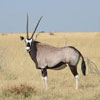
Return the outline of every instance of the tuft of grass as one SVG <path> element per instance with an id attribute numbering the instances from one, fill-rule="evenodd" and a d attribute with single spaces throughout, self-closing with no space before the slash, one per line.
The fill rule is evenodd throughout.
<path id="1" fill-rule="evenodd" d="M 30 98 L 33 94 L 36 95 L 36 91 L 35 88 L 32 87 L 28 85 L 24 84 L 20 84 L 19 86 L 13 86 L 9 88 L 3 89 L 2 94 L 3 96 L 8 97 L 13 97 L 11 96 L 15 97 L 22 96 L 20 97 L 26 98 Z"/>

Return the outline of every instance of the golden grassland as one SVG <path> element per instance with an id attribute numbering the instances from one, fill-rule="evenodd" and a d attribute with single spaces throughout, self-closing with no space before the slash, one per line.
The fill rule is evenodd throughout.
<path id="1" fill-rule="evenodd" d="M 41 71 L 36 69 L 34 64 L 29 55 L 25 50 L 25 45 L 24 41 L 20 41 L 20 35 L 26 36 L 26 34 L 25 33 L 13 34 L 0 34 L 0 100 L 100 100 L 100 73 L 99 75 L 100 67 L 100 33 L 98 32 L 90 33 L 92 32 L 87 33 L 83 33 L 77 32 L 79 33 L 55 33 L 50 35 L 49 33 L 40 33 L 37 38 L 38 41 L 49 44 L 53 46 L 61 47 L 64 46 L 73 46 L 77 48 L 83 55 L 85 59 L 87 67 L 87 75 L 84 77 L 82 74 L 80 65 L 81 61 L 81 59 L 78 66 L 79 78 L 79 89 L 75 91 L 75 80 L 73 76 L 68 67 L 62 70 L 57 71 L 53 70 L 48 70 L 48 88 L 47 90 L 42 87 L 41 72 Z"/>

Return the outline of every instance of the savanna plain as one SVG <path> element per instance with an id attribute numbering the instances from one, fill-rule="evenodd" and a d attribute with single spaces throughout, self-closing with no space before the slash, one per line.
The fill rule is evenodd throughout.
<path id="1" fill-rule="evenodd" d="M 77 91 L 75 88 L 75 80 L 68 66 L 65 69 L 61 70 L 48 70 L 48 89 L 44 89 L 42 85 L 41 75 L 41 71 L 36 69 L 34 63 L 31 59 L 29 55 L 25 50 L 25 42 L 20 40 L 20 35 L 25 36 L 26 38 L 26 33 L 19 33 L 15 34 L 13 33 L 5 34 L 1 33 L 0 36 L 0 100 L 100 100 L 100 32 L 79 32 L 73 33 L 39 33 L 36 40 L 54 46 L 58 47 L 69 46 L 73 46 L 79 50 L 81 52 L 85 59 L 87 71 L 86 72 L 87 76 L 83 76 L 81 70 L 81 58 L 78 65 L 79 81 L 79 88 Z"/>

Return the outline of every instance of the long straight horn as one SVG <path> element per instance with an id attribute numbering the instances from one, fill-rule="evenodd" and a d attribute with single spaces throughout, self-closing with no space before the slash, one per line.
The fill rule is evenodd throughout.
<path id="1" fill-rule="evenodd" d="M 31 40 L 33 38 L 34 34 L 35 33 L 38 26 L 43 16 L 41 16 L 35 28 L 31 37 Z"/>
<path id="2" fill-rule="evenodd" d="M 27 22 L 26 29 L 27 35 L 27 39 L 29 39 L 28 32 L 28 13 L 27 15 Z"/>

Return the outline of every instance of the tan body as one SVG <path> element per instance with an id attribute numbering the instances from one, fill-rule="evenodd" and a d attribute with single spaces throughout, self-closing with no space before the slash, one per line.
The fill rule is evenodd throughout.
<path id="1" fill-rule="evenodd" d="M 62 62 L 66 65 L 67 64 L 73 65 L 77 65 L 78 61 L 79 61 L 80 55 L 78 51 L 76 51 L 76 49 L 72 47 L 68 46 L 69 47 L 63 47 L 59 48 L 44 44 L 43 44 L 39 42 L 34 41 L 33 43 L 33 47 L 31 49 L 30 55 L 32 59 L 33 59 L 36 64 L 38 68 L 44 68 L 46 67 L 51 68 L 55 66 L 59 63 Z"/>

